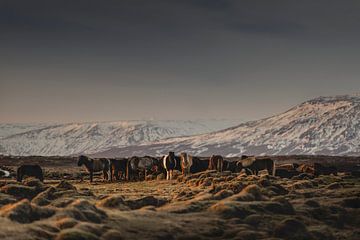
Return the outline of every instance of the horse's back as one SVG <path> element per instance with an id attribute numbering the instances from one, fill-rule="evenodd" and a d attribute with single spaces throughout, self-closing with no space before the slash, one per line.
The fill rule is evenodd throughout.
<path id="1" fill-rule="evenodd" d="M 245 167 L 245 168 L 250 166 L 254 164 L 254 163 L 257 159 L 254 157 L 250 157 L 240 160 L 243 167 Z"/>
<path id="2" fill-rule="evenodd" d="M 105 158 L 101 158 L 103 159 L 93 159 L 93 172 L 98 172 L 102 171 L 106 170 L 105 171 L 109 170 L 110 164 L 110 160 Z"/>

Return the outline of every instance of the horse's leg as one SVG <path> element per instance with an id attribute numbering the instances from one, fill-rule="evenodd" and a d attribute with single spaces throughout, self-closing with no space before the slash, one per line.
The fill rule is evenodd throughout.
<path id="1" fill-rule="evenodd" d="M 44 178 L 43 174 L 39 174 L 39 180 L 42 182 L 44 182 Z"/>
<path id="2" fill-rule="evenodd" d="M 110 182 L 112 182 L 114 176 L 114 172 L 112 167 L 110 167 L 110 172 L 109 170 L 110 176 Z"/>
<path id="3" fill-rule="evenodd" d="M 167 169 L 167 173 L 166 180 L 169 180 L 170 178 L 170 173 Z"/>
<path id="4" fill-rule="evenodd" d="M 107 180 L 106 179 L 106 172 L 107 171 L 103 170 L 103 181 Z"/>
<path id="5" fill-rule="evenodd" d="M 93 182 L 93 171 L 90 171 L 90 182 Z"/>
<path id="6" fill-rule="evenodd" d="M 119 170 L 116 170 L 114 173 L 115 178 L 118 182 L 119 178 Z"/>

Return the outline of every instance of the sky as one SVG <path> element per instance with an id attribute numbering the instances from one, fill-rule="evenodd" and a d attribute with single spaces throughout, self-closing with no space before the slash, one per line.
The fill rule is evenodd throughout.
<path id="1" fill-rule="evenodd" d="M 0 0 L 0 123 L 34 122 L 80 122 L 137 119 L 232 119 L 253 120 L 276 114 L 306 100 L 320 96 L 349 94 L 360 92 L 360 0 L 289 0 L 285 1 L 231 0 L 110 0 L 102 1 L 86 0 L 38 1 Z"/>

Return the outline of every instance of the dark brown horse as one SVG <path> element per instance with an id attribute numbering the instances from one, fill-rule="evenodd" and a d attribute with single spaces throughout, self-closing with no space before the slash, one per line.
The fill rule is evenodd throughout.
<path id="1" fill-rule="evenodd" d="M 237 164 L 239 170 L 243 169 L 247 169 L 251 170 L 253 174 L 257 175 L 260 170 L 267 170 L 269 174 L 275 176 L 275 172 L 276 168 L 275 167 L 275 163 L 272 159 L 268 158 L 263 158 L 249 157 L 238 161 Z"/>
<path id="2" fill-rule="evenodd" d="M 209 160 L 209 165 L 208 169 L 211 170 L 217 170 L 218 172 L 222 172 L 223 170 L 224 160 L 222 156 L 220 155 L 212 155 Z"/>
<path id="3" fill-rule="evenodd" d="M 110 160 L 105 158 L 95 159 L 87 157 L 88 156 L 81 155 L 78 160 L 78 166 L 86 165 L 85 166 L 90 175 L 90 182 L 93 182 L 93 173 L 99 172 L 103 172 L 103 176 L 104 180 L 109 180 L 110 175 L 111 177 L 110 168 Z"/>
<path id="4" fill-rule="evenodd" d="M 17 170 L 17 181 L 20 182 L 22 181 L 24 176 L 29 176 L 37 178 L 41 181 L 43 182 L 44 180 L 43 172 L 40 166 L 38 165 L 21 165 Z"/>
<path id="5" fill-rule="evenodd" d="M 238 168 L 237 167 L 237 161 L 232 161 L 224 160 L 223 166 L 223 170 L 232 172 L 236 173 L 234 172 L 239 172 Z"/>
<path id="6" fill-rule="evenodd" d="M 121 158 L 119 159 L 110 159 L 110 171 L 111 173 L 110 178 L 111 182 L 115 177 L 116 180 L 125 179 L 126 175 L 127 164 L 128 160 L 127 158 Z"/>

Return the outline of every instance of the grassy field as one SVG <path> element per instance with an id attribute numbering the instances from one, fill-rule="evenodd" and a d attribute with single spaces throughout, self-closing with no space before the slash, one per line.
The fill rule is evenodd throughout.
<path id="1" fill-rule="evenodd" d="M 360 179 L 344 172 L 336 175 L 314 177 L 310 175 L 298 176 L 292 179 L 283 179 L 267 175 L 257 176 L 226 172 L 219 173 L 212 171 L 203 172 L 184 177 L 180 175 L 174 181 L 159 180 L 132 182 L 104 182 L 97 176 L 94 183 L 89 183 L 83 175 L 78 180 L 74 174 L 65 181 L 63 171 L 69 174 L 78 172 L 79 168 L 66 164 L 62 166 L 49 164 L 45 169 L 51 178 L 42 183 L 35 179 L 27 179 L 22 183 L 16 183 L 14 179 L 0 179 L 0 239 L 180 239 L 325 239 L 360 239 Z M 58 172 L 60 177 L 51 174 L 52 170 Z"/>

